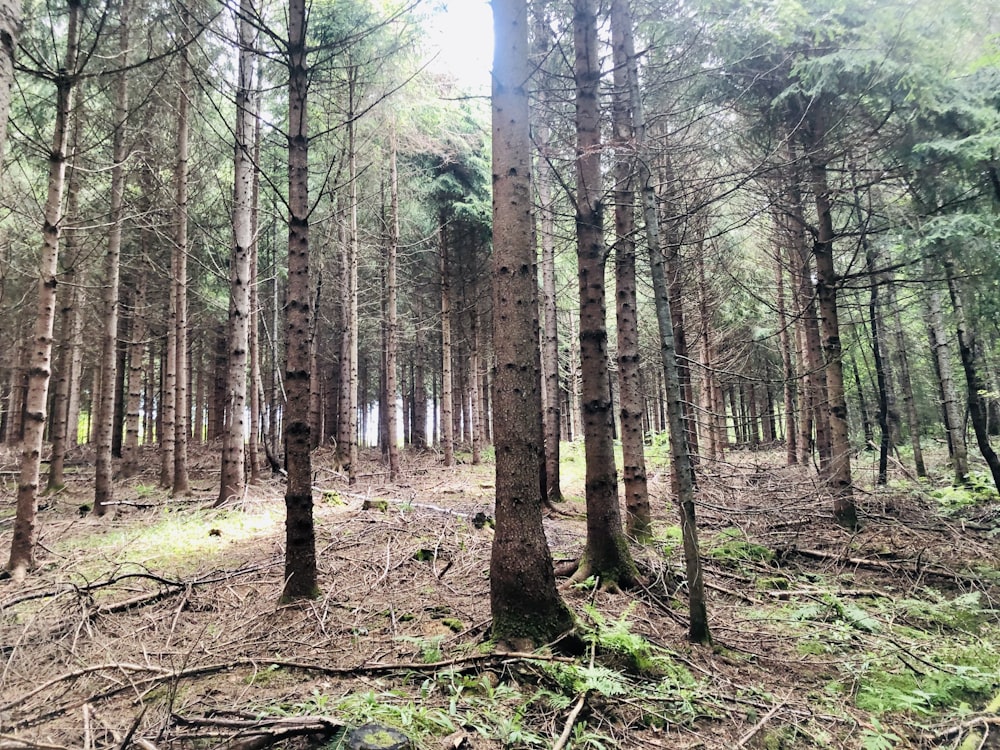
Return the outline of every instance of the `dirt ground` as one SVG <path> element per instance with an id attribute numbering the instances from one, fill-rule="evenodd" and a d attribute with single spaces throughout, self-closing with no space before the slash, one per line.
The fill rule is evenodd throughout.
<path id="1" fill-rule="evenodd" d="M 944 705 L 922 681 L 911 711 L 872 709 L 877 675 L 965 675 L 958 657 L 942 668 L 937 648 L 946 642 L 996 652 L 1000 505 L 991 501 L 948 514 L 897 465 L 890 488 L 871 490 L 871 455 L 855 461 L 863 529 L 853 534 L 831 523 L 830 503 L 807 470 L 783 467 L 781 452 L 735 452 L 702 470 L 698 507 L 714 646 L 687 644 L 683 567 L 664 472 L 653 472 L 651 487 L 658 533 L 655 543 L 633 550 L 644 577 L 643 588 L 618 594 L 565 584 L 562 592 L 595 645 L 581 657 L 565 656 L 558 647 L 533 654 L 500 654 L 491 649 L 488 570 L 492 529 L 473 522 L 477 514 L 492 515 L 493 466 L 443 467 L 435 453 L 404 456 L 404 480 L 392 485 L 375 455 L 365 457 L 358 483 L 349 487 L 322 449 L 314 458 L 321 597 L 302 605 L 278 606 L 283 570 L 283 486 L 279 476 L 252 487 L 237 508 L 213 510 L 219 453 L 199 447 L 191 454 L 192 498 L 170 498 L 156 487 L 156 457 L 150 453 L 144 474 L 117 485 L 115 514 L 100 520 L 86 514 L 93 477 L 83 453 L 65 490 L 42 501 L 38 570 L 22 585 L 0 580 L 0 749 L 224 747 L 248 750 L 286 741 L 299 746 L 339 746 L 344 727 L 374 721 L 403 730 L 422 748 L 554 747 L 565 731 L 569 747 L 615 748 L 954 747 L 975 728 L 983 737 L 972 747 L 999 747 L 1000 721 L 984 709 L 1000 682 L 975 683 L 963 700 Z M 568 475 L 563 488 L 569 499 L 544 521 L 556 564 L 578 558 L 585 535 L 581 478 Z M 913 602 L 963 602 L 976 600 L 975 617 L 932 627 Z M 0 454 L 6 502 L 0 510 L 0 548 L 6 556 L 11 534 L 16 458 Z M 638 664 L 636 652 L 653 654 L 653 666 Z"/>

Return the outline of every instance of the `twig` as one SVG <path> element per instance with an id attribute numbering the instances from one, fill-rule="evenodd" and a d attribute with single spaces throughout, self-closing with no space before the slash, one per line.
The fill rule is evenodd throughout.
<path id="1" fill-rule="evenodd" d="M 742 748 L 746 746 L 753 738 L 767 723 L 786 703 L 791 693 L 789 693 L 778 703 L 773 706 L 751 729 L 740 738 L 735 747 Z"/>
<path id="2" fill-rule="evenodd" d="M 6 750 L 14 750 L 23 748 L 33 750 L 71 750 L 68 747 L 54 744 L 39 742 L 4 733 L 0 733 L 0 746 Z"/>
<path id="3" fill-rule="evenodd" d="M 566 723 L 560 736 L 553 746 L 552 750 L 563 750 L 569 740 L 573 728 L 586 701 L 586 693 L 580 695 L 573 709 L 567 718 Z"/>
<path id="4" fill-rule="evenodd" d="M 0 706 L 0 712 L 5 712 L 24 703 L 31 698 L 49 688 L 61 682 L 76 679 L 91 673 L 108 670 L 132 671 L 137 672 L 159 672 L 169 677 L 170 672 L 159 667 L 139 665 L 127 663 L 108 663 L 83 668 L 57 676 L 19 697 Z"/>

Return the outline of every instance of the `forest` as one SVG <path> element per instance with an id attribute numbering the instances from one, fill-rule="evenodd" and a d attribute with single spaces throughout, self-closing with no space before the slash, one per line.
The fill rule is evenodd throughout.
<path id="1" fill-rule="evenodd" d="M 469 45 L 490 31 L 441 24 L 476 0 L 0 0 L 0 563 L 0 750 L 320 747 L 357 750 L 520 748 L 1000 748 L 1000 270 L 1000 8 L 975 0 L 492 0 L 493 61 L 488 84 L 476 84 Z"/>

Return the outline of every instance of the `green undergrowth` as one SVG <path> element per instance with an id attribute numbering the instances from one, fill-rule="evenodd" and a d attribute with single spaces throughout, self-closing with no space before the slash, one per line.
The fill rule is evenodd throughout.
<path id="1" fill-rule="evenodd" d="M 132 563 L 162 572 L 177 575 L 188 574 L 203 567 L 208 559 L 225 557 L 233 545 L 279 532 L 283 522 L 283 508 L 267 507 L 249 510 L 209 509 L 173 509 L 168 506 L 149 513 L 145 523 L 131 522 L 126 526 L 95 525 L 91 534 L 82 534 L 55 546 L 54 552 L 64 554 L 74 554 L 83 549 L 87 562 L 78 564 L 77 570 L 86 576 L 105 571 L 109 565 Z"/>
<path id="2" fill-rule="evenodd" d="M 973 470 L 967 475 L 965 484 L 959 485 L 950 485 L 932 490 L 930 494 L 946 513 L 955 513 L 963 509 L 1000 501 L 1000 497 L 994 484 L 991 475 L 983 471 Z"/>
<path id="3" fill-rule="evenodd" d="M 619 746 L 609 727 L 626 723 L 631 728 L 665 728 L 711 716 L 708 686 L 696 679 L 671 651 L 655 644 L 635 630 L 631 618 L 632 606 L 621 616 L 610 618 L 589 606 L 581 628 L 589 653 L 575 661 L 549 659 L 523 660 L 501 671 L 446 669 L 431 675 L 411 673 L 406 679 L 391 684 L 383 680 L 370 681 L 370 689 L 346 694 L 340 689 L 314 689 L 306 699 L 258 707 L 260 715 L 332 716 L 352 727 L 373 722 L 402 731 L 413 740 L 417 748 L 438 748 L 443 738 L 461 731 L 514 748 L 551 747 L 556 737 L 548 732 L 552 715 L 566 715 L 583 694 L 587 696 L 588 710 L 579 716 L 568 747 L 608 750 Z M 441 658 L 440 642 L 413 639 L 423 659 Z M 338 747 L 336 738 L 328 747 Z"/>

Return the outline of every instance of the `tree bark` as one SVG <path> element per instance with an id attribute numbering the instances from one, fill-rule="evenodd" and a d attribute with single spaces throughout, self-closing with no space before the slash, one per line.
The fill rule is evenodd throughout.
<path id="1" fill-rule="evenodd" d="M 453 384 L 452 362 L 451 295 L 449 248 L 450 236 L 442 213 L 439 224 L 439 270 L 441 303 L 440 307 L 441 321 L 441 375 L 442 379 L 440 417 L 441 429 L 440 440 L 444 466 L 454 466 Z"/>
<path id="2" fill-rule="evenodd" d="M 894 295 L 894 288 L 891 284 L 888 288 L 889 306 L 893 314 L 894 329 L 893 334 L 896 346 L 899 371 L 899 384 L 904 405 L 904 411 L 912 449 L 913 453 L 916 472 L 918 477 L 926 477 L 927 473 L 923 457 L 920 439 L 920 425 L 914 397 L 912 384 L 910 376 L 906 342 L 900 311 Z"/>
<path id="3" fill-rule="evenodd" d="M 937 372 L 941 389 L 943 414 L 947 433 L 956 485 L 966 484 L 968 480 L 968 457 L 962 420 L 957 400 L 953 375 L 947 335 L 945 331 L 940 294 L 937 290 L 931 290 L 929 300 L 930 312 L 928 323 L 930 330 Z"/>
<path id="4" fill-rule="evenodd" d="M 143 392 L 144 356 L 146 348 L 145 340 L 147 332 L 146 313 L 146 298 L 147 280 L 146 269 L 141 269 L 137 276 L 132 297 L 131 314 L 131 333 L 129 347 L 129 359 L 128 392 L 126 410 L 126 436 L 123 448 L 122 473 L 123 478 L 135 476 L 139 470 L 140 422 L 140 411 Z M 149 441 L 149 434 L 144 437 Z"/>
<path id="5" fill-rule="evenodd" d="M 13 65 L 14 53 L 21 28 L 21 0 L 0 0 L 0 170 L 2 170 L 11 90 L 14 77 Z"/>
<path id="6" fill-rule="evenodd" d="M 529 78 L 527 59 L 527 4 L 525 0 L 494 0 L 495 57 L 493 71 L 493 305 L 495 362 L 493 384 L 494 411 L 498 416 L 494 428 L 496 452 L 496 526 L 491 555 L 490 582 L 493 638 L 520 648 L 525 640 L 536 646 L 547 643 L 573 627 L 573 617 L 557 592 L 551 558 L 542 523 L 542 488 L 538 480 L 544 462 L 541 425 L 541 366 L 538 346 L 525 344 L 538 339 L 537 265 L 533 229 L 528 95 L 524 87 Z"/>
<path id="7" fill-rule="evenodd" d="M 288 248 L 288 286 L 286 306 L 286 365 L 285 384 L 287 395 L 285 426 L 287 481 L 285 498 L 286 512 L 286 544 L 283 601 L 318 596 L 317 568 L 313 511 L 309 413 L 309 339 L 311 308 L 309 228 L 307 98 L 309 72 L 306 57 L 306 0 L 289 0 L 288 12 L 289 123 L 288 128 L 289 209 Z"/>
<path id="8" fill-rule="evenodd" d="M 260 176 L 259 169 L 253 168 L 252 173 L 250 269 L 249 329 L 250 393 L 250 432 L 247 447 L 249 456 L 250 482 L 255 485 L 261 477 L 260 443 L 262 432 L 262 411 L 264 403 L 264 390 L 261 365 L 259 280 L 258 269 L 260 244 L 259 239 L 259 214 Z M 254 129 L 253 164 L 260 164 L 261 138 L 260 100 L 261 96 L 260 79 L 261 64 L 258 59 L 257 86 L 254 97 Z"/>
<path id="9" fill-rule="evenodd" d="M 233 206 L 233 245 L 230 260 L 229 307 L 227 352 L 226 393 L 227 410 L 230 415 L 223 438 L 220 490 L 215 506 L 242 498 L 246 488 L 245 461 L 245 414 L 247 395 L 247 373 L 250 332 L 251 262 L 253 235 L 254 164 L 253 159 L 255 118 L 253 96 L 254 86 L 253 75 L 256 40 L 252 20 L 254 10 L 252 0 L 241 0 L 238 17 L 238 69 L 237 74 Z"/>
<path id="10" fill-rule="evenodd" d="M 822 153 L 826 136 L 824 114 L 821 109 L 824 103 L 820 102 L 810 111 L 807 130 L 810 138 L 808 153 L 811 183 L 818 219 L 817 236 L 813 248 L 816 265 L 816 293 L 822 325 L 823 337 L 822 347 L 824 352 L 831 448 L 830 467 L 827 480 L 834 497 L 834 517 L 838 524 L 853 529 L 858 527 L 857 511 L 854 501 L 850 458 L 851 454 L 844 387 L 841 341 L 837 300 L 837 277 L 833 259 L 834 237 L 830 191 L 828 183 L 826 156 Z"/>
<path id="11" fill-rule="evenodd" d="M 386 269 L 386 375 L 385 379 L 387 448 L 390 477 L 390 481 L 396 481 L 399 476 L 398 418 L 396 404 L 397 393 L 398 327 L 398 289 L 397 272 L 398 250 L 400 239 L 400 215 L 397 158 L 396 132 L 394 126 L 390 132 L 390 186 L 390 205 L 389 240 L 387 246 Z"/>
<path id="12" fill-rule="evenodd" d="M 990 470 L 996 488 L 1000 493 L 1000 459 L 990 444 L 988 426 L 988 417 L 982 395 L 987 389 L 976 361 L 976 349 L 975 334 L 969 327 L 960 290 L 956 279 L 953 260 L 945 258 L 943 263 L 955 316 L 960 355 L 965 376 L 968 410 L 980 452 Z"/>
<path id="13" fill-rule="evenodd" d="M 77 69 L 82 1 L 70 0 L 66 40 L 66 52 L 60 74 L 56 80 L 56 112 L 49 160 L 48 189 L 43 212 L 42 247 L 38 270 L 37 309 L 29 361 L 28 382 L 15 517 L 9 558 L 6 568 L 16 581 L 22 581 L 34 564 L 40 464 L 51 370 L 52 339 L 55 314 L 59 245 L 62 217 L 62 202 L 67 158 L 66 154 Z"/>
<path id="14" fill-rule="evenodd" d="M 122 0 L 119 7 L 119 48 L 118 65 L 122 68 L 116 75 L 115 107 L 112 140 L 113 161 L 110 191 L 110 229 L 104 267 L 103 313 L 104 323 L 101 340 L 101 363 L 104 384 L 96 413 L 97 431 L 95 465 L 95 492 L 93 510 L 94 516 L 103 516 L 113 498 L 113 464 L 112 447 L 115 424 L 115 400 L 118 369 L 117 352 L 120 304 L 120 274 L 122 238 L 124 219 L 125 162 L 128 157 L 127 134 L 129 107 L 128 74 L 126 70 L 128 64 L 130 17 L 130 2 Z"/>
<path id="15" fill-rule="evenodd" d="M 573 0 L 573 26 L 575 57 L 576 111 L 576 225 L 580 318 L 580 342 L 583 426 L 586 462 L 587 537 L 584 558 L 576 575 L 580 579 L 593 575 L 598 577 L 602 585 L 612 588 L 634 586 L 637 573 L 622 526 L 613 443 L 613 404 L 610 390 L 606 319 L 605 269 L 608 253 L 604 242 L 603 225 L 599 88 L 601 72 L 598 54 L 597 5 L 596 0 Z"/>
<path id="16" fill-rule="evenodd" d="M 614 69 L 613 120 L 613 135 L 615 142 L 614 192 L 617 347 L 621 435 L 627 530 L 632 538 L 646 542 L 651 536 L 651 515 L 647 484 L 642 417 L 645 408 L 640 383 L 640 367 L 638 305 L 636 288 L 635 187 L 633 180 L 633 130 L 628 91 L 628 49 L 625 37 L 632 35 L 631 20 L 626 0 L 615 0 L 611 7 L 611 25 Z"/>
<path id="17" fill-rule="evenodd" d="M 775 258 L 774 271 L 776 286 L 776 297 L 779 333 L 779 344 L 781 349 L 783 388 L 783 409 L 786 453 L 786 464 L 790 466 L 798 463 L 798 437 L 796 413 L 796 382 L 792 349 L 793 345 L 789 327 L 790 323 L 787 316 L 784 283 L 785 274 L 780 251 Z M 788 231 L 779 219 L 778 223 L 779 235 L 784 236 Z"/>

